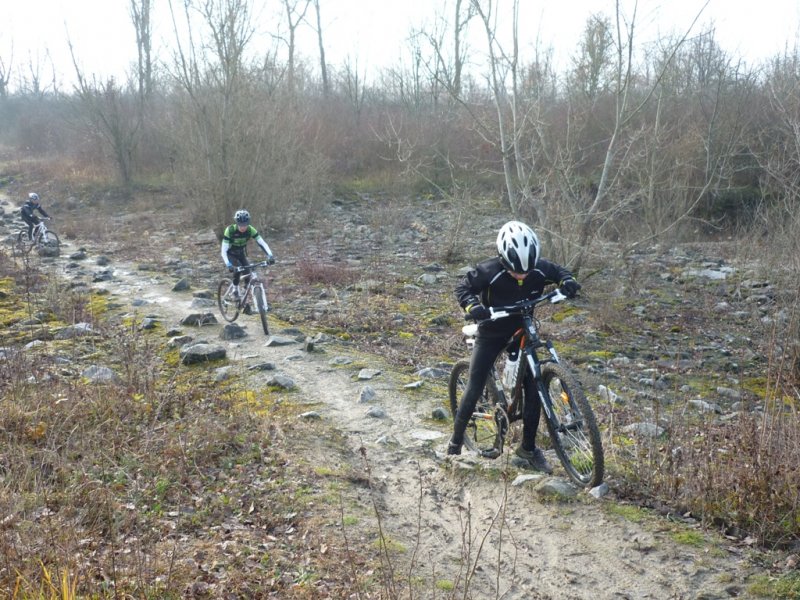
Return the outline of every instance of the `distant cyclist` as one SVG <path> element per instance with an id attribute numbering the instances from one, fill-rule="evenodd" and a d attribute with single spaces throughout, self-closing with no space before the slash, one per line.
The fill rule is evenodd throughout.
<path id="1" fill-rule="evenodd" d="M 273 263 L 275 259 L 270 247 L 255 228 L 250 224 L 251 220 L 250 214 L 246 209 L 237 210 L 234 216 L 234 223 L 225 228 L 223 235 L 221 249 L 221 255 L 228 269 L 233 272 L 233 282 L 237 287 L 242 273 L 234 270 L 234 266 L 248 266 L 249 264 L 246 254 L 246 246 L 250 240 L 254 239 L 265 253 L 269 262 Z"/>
<path id="2" fill-rule="evenodd" d="M 39 194 L 32 192 L 28 194 L 28 199 L 23 205 L 20 211 L 22 220 L 27 224 L 28 228 L 27 232 L 29 240 L 32 240 L 32 236 L 33 228 L 41 222 L 40 218 L 33 213 L 37 211 L 45 218 L 49 219 L 50 217 L 48 213 L 41 207 Z"/>

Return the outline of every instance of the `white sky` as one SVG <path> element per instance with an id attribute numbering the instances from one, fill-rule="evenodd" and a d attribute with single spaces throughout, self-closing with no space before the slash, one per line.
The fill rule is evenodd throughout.
<path id="1" fill-rule="evenodd" d="M 80 65 L 87 74 L 122 74 L 135 57 L 134 35 L 129 15 L 129 0 L 0 0 L 0 57 L 8 70 L 13 46 L 13 68 L 27 70 L 30 64 L 40 63 L 41 74 L 46 81 L 51 78 L 49 52 L 61 83 L 71 80 L 72 68 L 66 42 L 68 31 Z M 406 47 L 405 40 L 412 27 L 420 27 L 431 22 L 435 11 L 445 5 L 444 0 L 321 0 L 324 40 L 329 64 L 341 65 L 347 57 L 358 60 L 359 67 L 377 68 L 396 65 Z M 795 45 L 800 19 L 800 2 L 796 0 L 710 0 L 694 31 L 699 32 L 713 20 L 717 40 L 723 49 L 753 64 Z M 557 60 L 564 61 L 572 53 L 587 18 L 593 11 L 613 15 L 615 0 L 522 0 L 521 36 L 532 44 L 539 35 L 544 45 L 555 47 Z M 639 0 L 637 19 L 641 43 L 667 32 L 684 32 L 706 0 Z M 167 0 L 155 0 L 156 49 L 164 53 L 171 29 Z M 312 61 L 316 61 L 316 40 L 310 28 L 305 28 L 300 37 L 301 51 Z M 631 17 L 634 0 L 621 0 L 624 15 Z M 475 51 L 483 51 L 482 40 L 476 38 L 471 44 Z M 279 0 L 266 0 L 272 11 L 279 8 Z M 500 0 L 503 6 L 510 7 L 510 0 Z"/>

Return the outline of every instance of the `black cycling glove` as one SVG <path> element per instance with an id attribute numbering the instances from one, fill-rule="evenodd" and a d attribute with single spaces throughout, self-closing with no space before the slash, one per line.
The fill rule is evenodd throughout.
<path id="1" fill-rule="evenodd" d="M 490 318 L 491 314 L 488 308 L 481 304 L 476 304 L 468 307 L 468 313 L 471 318 L 477 321 L 485 320 Z"/>
<path id="2" fill-rule="evenodd" d="M 575 298 L 578 292 L 581 288 L 581 286 L 574 278 L 569 278 L 561 282 L 560 288 L 562 292 L 568 298 Z"/>

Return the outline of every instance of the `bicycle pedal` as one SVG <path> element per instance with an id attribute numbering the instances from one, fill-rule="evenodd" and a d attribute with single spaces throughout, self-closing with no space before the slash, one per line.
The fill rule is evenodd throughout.
<path id="1" fill-rule="evenodd" d="M 490 449 L 482 450 L 480 455 L 485 458 L 492 459 L 496 459 L 502 455 L 502 451 L 496 448 L 492 448 Z"/>

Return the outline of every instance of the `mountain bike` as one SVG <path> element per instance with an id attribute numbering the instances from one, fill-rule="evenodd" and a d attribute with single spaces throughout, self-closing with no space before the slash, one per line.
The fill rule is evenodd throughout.
<path id="1" fill-rule="evenodd" d="M 229 322 L 234 322 L 241 311 L 247 313 L 247 309 L 254 298 L 265 336 L 269 334 L 267 315 L 269 308 L 267 298 L 265 281 L 259 275 L 256 269 L 270 266 L 274 261 L 266 260 L 261 262 L 248 265 L 235 267 L 234 270 L 242 274 L 238 286 L 233 283 L 232 279 L 226 278 L 219 282 L 217 298 L 220 311 L 224 319 Z"/>
<path id="2" fill-rule="evenodd" d="M 552 343 L 539 335 L 539 322 L 534 316 L 534 307 L 545 302 L 557 303 L 567 298 L 558 288 L 536 299 L 523 301 L 512 305 L 489 308 L 492 321 L 513 316 L 522 316 L 523 325 L 512 337 L 505 352 L 501 352 L 492 368 L 465 433 L 464 443 L 467 448 L 487 458 L 497 458 L 502 454 L 505 441 L 510 438 L 512 424 L 522 420 L 525 398 L 523 381 L 528 374 L 532 375 L 542 409 L 541 414 L 546 423 L 547 437 L 541 445 L 553 449 L 571 480 L 584 487 L 593 487 L 603 482 L 604 458 L 601 438 L 594 413 L 579 383 L 562 363 Z M 460 360 L 453 366 L 449 381 L 449 397 L 450 409 L 454 418 L 469 377 L 469 360 Z M 462 328 L 468 347 L 474 346 L 479 323 L 472 323 Z M 505 358 L 507 352 L 517 360 L 511 362 Z"/>
<path id="3" fill-rule="evenodd" d="M 54 231 L 47 228 L 45 222 L 49 218 L 44 218 L 34 226 L 31 234 L 33 239 L 28 239 L 28 232 L 27 228 L 20 230 L 16 236 L 14 248 L 14 253 L 21 256 L 29 253 L 34 248 L 38 250 L 45 248 L 57 250 L 60 248 L 60 240 L 58 234 Z"/>

